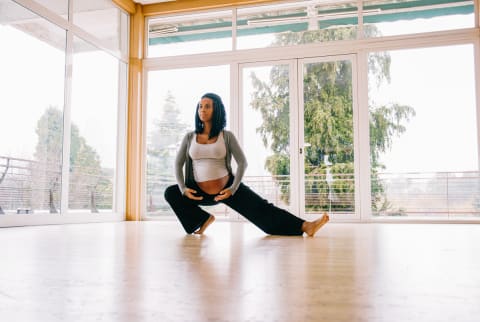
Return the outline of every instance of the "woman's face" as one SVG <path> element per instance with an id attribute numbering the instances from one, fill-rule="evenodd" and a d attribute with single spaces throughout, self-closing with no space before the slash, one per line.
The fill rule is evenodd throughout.
<path id="1" fill-rule="evenodd" d="M 200 119 L 203 122 L 210 122 L 212 119 L 214 110 L 213 103 L 212 99 L 208 98 L 202 98 L 201 100 L 197 111 Z"/>

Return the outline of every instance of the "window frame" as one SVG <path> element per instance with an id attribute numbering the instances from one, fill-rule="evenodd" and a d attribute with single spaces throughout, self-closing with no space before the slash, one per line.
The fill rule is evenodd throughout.
<path id="1" fill-rule="evenodd" d="M 203 66 L 211 64 L 230 64 L 232 70 L 237 72 L 231 74 L 232 98 L 229 105 L 234 109 L 238 109 L 238 103 L 235 97 L 240 85 L 238 72 L 240 64 L 253 64 L 265 61 L 297 59 L 311 57 L 344 55 L 355 54 L 357 58 L 358 80 L 358 89 L 357 98 L 359 110 L 358 119 L 359 125 L 355 132 L 355 140 L 358 144 L 360 169 L 358 179 L 360 189 L 359 193 L 360 205 L 356 211 L 360 212 L 359 222 L 397 222 L 389 218 L 373 218 L 370 201 L 371 189 L 370 182 L 369 151 L 370 147 L 368 125 L 369 116 L 368 103 L 368 79 L 367 56 L 370 51 L 384 51 L 402 49 L 443 46 L 462 44 L 472 44 L 474 48 L 474 58 L 476 69 L 476 84 L 477 144 L 480 148 L 480 30 L 478 24 L 478 0 L 474 2 L 475 8 L 475 27 L 462 29 L 372 38 L 366 38 L 337 42 L 281 47 L 261 48 L 236 50 L 225 52 L 201 54 L 183 55 L 172 57 L 154 57 L 145 58 L 143 67 L 145 74 L 152 70 L 174 68 Z M 470 222 L 479 223 L 480 219 L 467 219 L 429 220 L 429 222 Z M 417 220 L 407 219 L 400 222 L 420 222 Z M 240 126 L 232 125 L 233 129 L 238 132 Z"/>
<path id="2" fill-rule="evenodd" d="M 82 0 L 70 0 L 68 8 L 68 20 L 51 10 L 32 0 L 11 0 L 41 18 L 66 31 L 65 66 L 64 95 L 64 121 L 61 201 L 60 214 L 37 214 L 33 215 L 7 214 L 0 216 L 0 227 L 74 223 L 124 221 L 125 217 L 126 183 L 126 155 L 127 101 L 128 70 L 129 58 L 128 50 L 130 17 L 129 13 L 117 6 L 120 13 L 126 15 L 127 20 L 120 36 L 121 50 L 118 51 L 105 47 L 100 39 L 77 26 L 70 20 L 73 15 L 73 2 Z M 116 166 L 113 183 L 113 208 L 111 212 L 92 213 L 88 212 L 68 213 L 68 205 L 70 126 L 71 93 L 72 87 L 72 68 L 73 40 L 74 36 L 78 37 L 117 59 L 119 66 L 118 86 L 116 154 Z"/>

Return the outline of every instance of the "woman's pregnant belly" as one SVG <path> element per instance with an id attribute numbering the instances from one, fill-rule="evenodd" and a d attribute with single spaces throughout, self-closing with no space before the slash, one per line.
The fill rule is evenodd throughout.
<path id="1" fill-rule="evenodd" d="M 217 179 L 200 182 L 197 182 L 197 184 L 201 189 L 203 191 L 208 194 L 215 195 L 219 193 L 224 188 L 227 183 L 229 179 L 229 178 L 228 174 L 227 176 Z"/>

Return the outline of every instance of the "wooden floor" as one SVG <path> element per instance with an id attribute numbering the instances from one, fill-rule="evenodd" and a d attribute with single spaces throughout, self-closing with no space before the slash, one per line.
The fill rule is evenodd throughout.
<path id="1" fill-rule="evenodd" d="M 186 235 L 176 221 L 152 221 L 25 227 L 0 229 L 0 322 L 109 321 L 113 322 L 158 321 L 200 322 L 205 321 L 327 321 L 438 322 L 445 321 L 478 322 L 480 318 L 480 225 L 442 224 L 352 224 L 330 223 L 314 237 L 268 237 L 248 222 L 215 222 L 203 236 Z"/>

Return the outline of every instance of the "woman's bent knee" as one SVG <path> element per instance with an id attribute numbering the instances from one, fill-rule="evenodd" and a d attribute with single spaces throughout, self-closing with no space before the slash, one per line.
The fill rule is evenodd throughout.
<path id="1" fill-rule="evenodd" d="M 172 185 L 168 187 L 167 187 L 164 193 L 164 197 L 167 201 L 172 200 L 173 197 L 174 199 L 174 196 L 180 194 L 180 189 L 179 191 L 178 185 Z"/>

